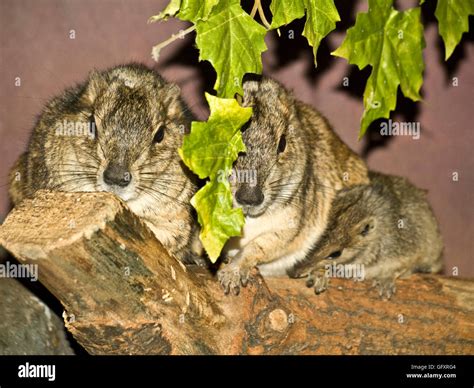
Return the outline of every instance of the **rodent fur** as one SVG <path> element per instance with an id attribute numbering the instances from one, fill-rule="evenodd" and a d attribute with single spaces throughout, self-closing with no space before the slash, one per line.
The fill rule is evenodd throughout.
<path id="1" fill-rule="evenodd" d="M 249 122 L 243 129 L 242 135 L 247 151 L 237 159 L 234 168 L 238 170 L 256 170 L 257 176 L 256 183 L 253 187 L 246 182 L 232 181 L 231 185 L 235 200 L 235 205 L 243 208 L 246 220 L 241 237 L 232 239 L 226 246 L 226 254 L 231 261 L 217 272 L 224 291 L 238 293 L 240 285 L 245 285 L 251 268 L 257 265 L 264 276 L 285 275 L 287 269 L 307 256 L 325 229 L 332 200 L 337 190 L 357 184 L 368 183 L 367 169 L 365 164 L 333 131 L 324 117 L 311 107 L 299 101 L 279 83 L 269 78 L 261 79 L 245 79 L 243 86 L 244 92 L 242 105 L 253 107 L 253 113 Z"/>
<path id="2" fill-rule="evenodd" d="M 296 264 L 289 272 L 290 277 L 307 277 L 307 286 L 314 287 L 316 294 L 326 290 L 329 279 L 326 272 L 327 265 L 338 264 L 357 264 L 364 265 L 365 279 L 372 280 L 382 297 L 390 298 L 395 291 L 395 279 L 416 272 L 438 272 L 442 266 L 441 260 L 443 248 L 443 244 L 436 219 L 426 197 L 426 192 L 414 186 L 405 178 L 370 172 L 371 183 L 367 185 L 360 185 L 341 190 L 334 200 L 327 229 L 311 255 L 303 261 Z"/>
<path id="3" fill-rule="evenodd" d="M 44 189 L 63 191 L 111 191 L 124 200 L 134 213 L 141 217 L 170 252 L 184 262 L 194 261 L 189 253 L 191 246 L 196 246 L 196 227 L 189 202 L 197 187 L 195 179 L 180 160 L 177 150 L 181 144 L 184 133 L 189 132 L 192 117 L 180 96 L 180 90 L 176 85 L 167 82 L 157 73 L 141 64 L 129 64 L 114 67 L 104 71 L 92 71 L 86 81 L 74 87 L 69 88 L 46 104 L 34 127 L 26 152 L 21 155 L 10 174 L 10 195 L 15 206 L 25 198 L 33 196 L 37 190 Z M 96 127 L 95 136 L 68 136 L 57 132 L 57 128 L 64 123 L 92 123 L 92 117 Z M 127 172 L 130 182 L 122 181 L 119 174 L 123 171 Z M 104 174 L 107 169 L 108 180 L 106 184 Z"/>

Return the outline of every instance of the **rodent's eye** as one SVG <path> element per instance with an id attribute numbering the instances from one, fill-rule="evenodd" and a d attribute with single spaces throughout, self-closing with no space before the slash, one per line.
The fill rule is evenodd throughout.
<path id="1" fill-rule="evenodd" d="M 155 143 L 159 143 L 163 140 L 165 133 L 165 128 L 162 124 L 162 127 L 161 125 L 156 133 L 155 133 L 153 141 Z"/>
<path id="2" fill-rule="evenodd" d="M 286 139 L 285 135 L 282 135 L 280 138 L 278 146 L 278 153 L 281 153 L 285 150 L 286 146 Z"/>
<path id="3" fill-rule="evenodd" d="M 370 224 L 366 224 L 360 234 L 365 237 L 366 236 L 368 235 L 370 228 Z"/>
<path id="4" fill-rule="evenodd" d="M 342 252 L 342 250 L 340 250 L 338 251 L 332 252 L 331 254 L 327 256 L 327 259 L 334 259 L 341 256 Z"/>

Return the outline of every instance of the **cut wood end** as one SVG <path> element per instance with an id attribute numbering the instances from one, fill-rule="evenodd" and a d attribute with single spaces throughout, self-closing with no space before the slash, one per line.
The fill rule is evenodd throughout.
<path id="1" fill-rule="evenodd" d="M 28 257 L 44 257 L 50 249 L 66 245 L 83 237 L 90 238 L 96 231 L 104 228 L 106 223 L 114 218 L 116 214 L 126 209 L 125 204 L 113 194 L 104 192 L 84 193 L 73 193 L 53 192 L 42 190 L 37 192 L 35 198 L 23 200 L 7 217 L 4 223 L 0 228 L 0 242 L 6 249 Z"/>

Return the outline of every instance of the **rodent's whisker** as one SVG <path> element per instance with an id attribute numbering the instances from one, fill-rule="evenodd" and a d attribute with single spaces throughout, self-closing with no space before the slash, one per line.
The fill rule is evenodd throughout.
<path id="1" fill-rule="evenodd" d="M 7 184 L 0 184 L 0 188 L 4 188 L 5 187 L 10 186 L 10 183 L 5 183 Z"/>
<path id="2" fill-rule="evenodd" d="M 61 165 L 62 167 L 66 167 L 65 169 L 61 169 L 61 171 L 67 171 L 69 167 L 70 168 L 72 169 L 69 171 L 77 171 L 76 168 L 80 167 L 82 169 L 78 171 L 88 171 L 93 172 L 97 171 L 97 166 L 88 165 L 84 164 L 78 164 L 62 163 Z"/>
<path id="3" fill-rule="evenodd" d="M 71 182 L 83 181 L 90 182 L 94 182 L 94 180 L 91 180 L 91 178 L 87 176 L 82 177 L 80 176 L 76 176 L 70 175 L 74 177 L 67 179 L 50 188 L 51 190 L 55 190 L 56 188 L 61 187 L 67 185 Z"/>
<path id="4" fill-rule="evenodd" d="M 155 177 L 142 177 L 140 173 L 140 180 L 150 182 L 155 182 L 157 181 L 163 183 L 177 184 L 181 186 L 183 185 L 183 181 L 175 180 L 170 179 L 166 178 L 163 179 L 162 176 L 158 175 L 155 175 Z"/>
<path id="5" fill-rule="evenodd" d="M 154 188 L 147 187 L 141 186 L 140 185 L 137 187 L 137 191 L 148 195 L 158 200 L 160 200 L 159 196 L 163 196 L 181 205 L 187 207 L 192 206 L 188 203 L 181 201 L 174 197 L 164 193 L 161 191 Z"/>
<path id="6" fill-rule="evenodd" d="M 91 179 L 95 181 L 97 175 L 95 174 L 83 171 L 66 171 L 62 170 L 55 173 L 54 176 L 58 178 L 71 177 L 86 178 L 86 177 Z"/>
<path id="7" fill-rule="evenodd" d="M 290 202 L 295 206 L 303 209 L 308 205 L 312 205 L 315 209 L 318 205 L 318 202 L 307 198 L 304 198 L 300 195 L 296 195 L 298 194 L 293 195 L 281 193 L 277 193 L 276 197 L 274 199 L 275 202 L 278 202 L 286 205 Z"/>
<path id="8" fill-rule="evenodd" d="M 142 170 L 146 169 L 150 167 L 154 168 L 158 165 L 157 161 L 170 161 L 170 156 L 162 156 L 164 157 L 158 156 L 154 156 L 153 159 L 153 161 L 145 163 L 142 164 L 138 169 L 139 171 Z"/>
<path id="9" fill-rule="evenodd" d="M 274 188 L 280 188 L 292 185 L 301 185 L 301 182 L 286 182 L 288 183 L 284 183 L 277 185 L 275 185 L 269 184 L 269 187 L 273 189 Z M 318 189 L 321 188 L 327 189 L 329 191 L 336 192 L 337 190 L 335 188 L 325 185 L 315 182 L 314 184 Z"/>
<path id="10" fill-rule="evenodd" d="M 82 150 L 81 152 L 92 160 L 92 161 L 97 163 L 97 165 L 100 165 L 100 161 L 101 162 L 97 155 L 93 155 L 95 154 L 89 152 L 89 151 Z M 78 159 L 65 159 L 64 162 L 70 162 L 73 164 L 84 164 L 84 165 L 88 164 L 88 163 L 81 161 L 76 160 Z"/>
<path id="11" fill-rule="evenodd" d="M 173 189 L 177 191 L 181 191 L 183 189 L 183 185 L 178 182 L 174 183 L 160 182 L 159 180 L 147 179 L 140 179 L 140 183 L 143 183 L 147 184 L 147 187 L 159 186 L 165 188 Z"/>

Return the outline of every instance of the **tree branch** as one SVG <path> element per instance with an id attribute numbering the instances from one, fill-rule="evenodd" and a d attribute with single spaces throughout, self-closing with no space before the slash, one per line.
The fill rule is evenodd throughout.
<path id="1" fill-rule="evenodd" d="M 186 268 L 168 254 L 152 233 L 120 200 L 108 193 L 58 193 L 40 192 L 34 199 L 25 201 L 10 214 L 0 229 L 0 243 L 22 262 L 39 264 L 39 279 L 61 302 L 65 309 L 66 326 L 89 353 L 97 354 L 472 354 L 474 350 L 474 281 L 436 276 L 416 276 L 397 282 L 397 294 L 389 301 L 380 300 L 376 291 L 369 289 L 367 284 L 334 279 L 327 292 L 317 296 L 300 281 L 289 279 L 263 279 L 255 272 L 254 280 L 237 297 L 224 295 L 215 279 L 205 271 Z"/>

